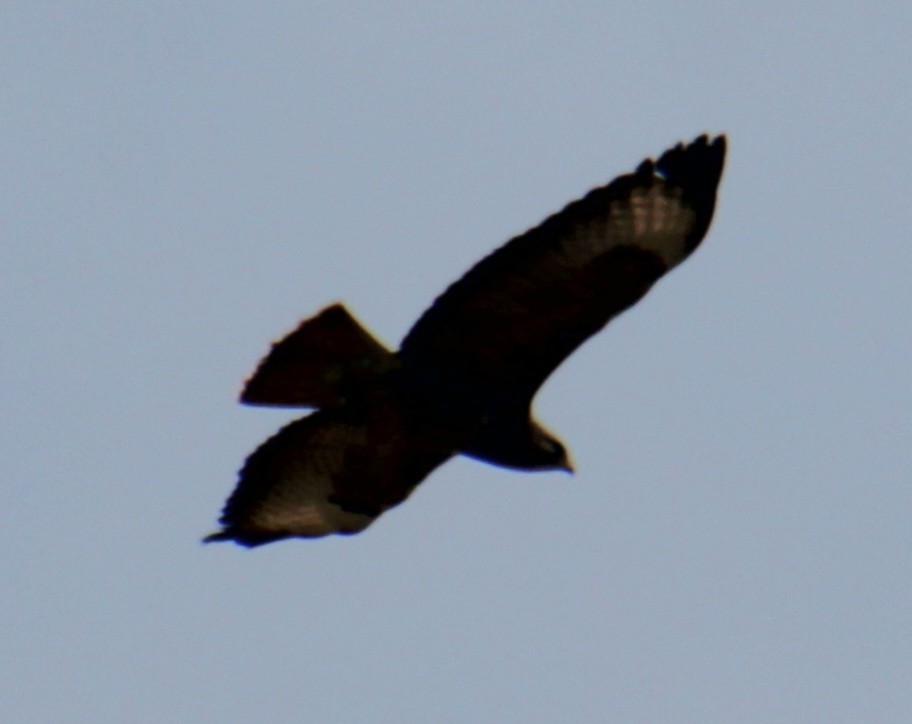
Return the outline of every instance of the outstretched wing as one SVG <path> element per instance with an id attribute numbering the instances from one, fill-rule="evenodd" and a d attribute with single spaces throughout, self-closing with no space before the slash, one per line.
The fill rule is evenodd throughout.
<path id="1" fill-rule="evenodd" d="M 207 537 L 205 541 L 232 540 L 250 547 L 289 537 L 322 537 L 333 533 L 354 534 L 366 528 L 383 512 L 403 501 L 428 473 L 452 454 L 427 443 L 420 433 L 406 429 L 401 418 L 384 408 L 373 415 L 354 417 L 334 411 L 320 411 L 291 423 L 259 447 L 246 461 L 236 488 L 225 505 L 220 521 L 223 529 Z"/>
<path id="2" fill-rule="evenodd" d="M 443 293 L 423 315 L 403 340 L 399 356 L 405 364 L 449 383 L 485 390 L 501 399 L 528 399 L 561 361 L 613 317 L 639 300 L 658 278 L 689 255 L 700 242 L 709 227 L 725 155 L 725 137 L 700 137 L 688 146 L 681 144 L 665 152 L 656 162 L 647 159 L 635 171 L 593 191 L 489 255 Z"/>

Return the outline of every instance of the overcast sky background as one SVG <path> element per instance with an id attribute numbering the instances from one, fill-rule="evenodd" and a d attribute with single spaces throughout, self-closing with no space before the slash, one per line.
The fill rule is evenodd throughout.
<path id="1" fill-rule="evenodd" d="M 899 2 L 735 3 L 50 3 L 6 1 L 0 10 L 0 375 L 0 571 L 0 708 L 4 721 L 773 722 L 906 722 L 912 717 L 912 323 L 911 5 Z M 203 546 L 246 454 L 295 413 L 238 406 L 235 396 L 270 342 L 331 301 L 342 300 L 384 340 L 395 344 L 437 293 L 489 250 L 649 156 L 706 131 L 728 133 L 730 151 L 715 222 L 699 251 L 561 368 L 537 398 L 538 415 L 571 446 L 578 473 L 525 475 L 459 459 L 438 470 L 402 505 L 357 537 L 285 542 L 249 552 L 229 544 Z"/>

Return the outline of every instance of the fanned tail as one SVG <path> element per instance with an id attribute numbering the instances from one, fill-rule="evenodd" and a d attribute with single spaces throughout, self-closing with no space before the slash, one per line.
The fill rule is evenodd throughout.
<path id="1" fill-rule="evenodd" d="M 243 403 L 252 405 L 286 407 L 336 407 L 352 394 L 366 387 L 397 364 L 395 355 L 374 338 L 341 304 L 335 304 L 301 323 L 296 329 L 274 345 L 247 382 L 240 398 Z"/>

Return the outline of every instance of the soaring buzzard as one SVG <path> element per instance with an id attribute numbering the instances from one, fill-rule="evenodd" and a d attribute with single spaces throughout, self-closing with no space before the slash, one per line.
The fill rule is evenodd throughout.
<path id="1" fill-rule="evenodd" d="M 519 470 L 571 470 L 565 446 L 531 417 L 531 402 L 540 385 L 570 353 L 617 315 L 638 301 L 663 274 L 687 257 L 700 244 L 710 224 L 725 156 L 725 136 L 710 140 L 704 134 L 689 145 L 680 144 L 580 199 L 489 255 L 443 293 L 409 331 L 396 353 L 376 341 L 340 304 L 330 306 L 275 344 L 247 383 L 240 401 L 254 405 L 318 408 L 313 413 L 286 426 L 249 456 L 220 519 L 222 530 L 206 538 L 254 546 L 285 538 L 358 533 L 388 509 L 402 502 L 432 470 L 458 453 Z"/>

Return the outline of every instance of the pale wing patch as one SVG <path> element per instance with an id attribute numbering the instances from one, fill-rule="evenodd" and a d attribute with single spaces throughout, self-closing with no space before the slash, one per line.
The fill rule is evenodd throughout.
<path id="1" fill-rule="evenodd" d="M 290 483 L 294 486 L 279 500 L 271 500 L 252 516 L 253 523 L 266 529 L 286 532 L 291 535 L 306 537 L 319 537 L 335 533 L 352 533 L 364 530 L 375 518 L 371 516 L 345 511 L 328 500 L 333 492 L 331 471 L 304 464 L 290 466 L 282 483 Z"/>
<path id="2" fill-rule="evenodd" d="M 682 202 L 682 191 L 657 181 L 651 187 L 634 189 L 628 198 L 612 202 L 606 213 L 576 226 L 572 235 L 562 241 L 562 252 L 578 263 L 584 263 L 618 246 L 633 246 L 655 253 L 670 268 L 683 259 L 686 251 L 685 244 L 686 237 L 696 218 L 694 211 Z"/>
<path id="3" fill-rule="evenodd" d="M 330 501 L 333 491 L 333 478 L 344 470 L 346 450 L 354 446 L 367 444 L 365 429 L 337 423 L 320 430 L 310 438 L 309 443 L 289 452 L 288 457 L 275 470 L 272 490 L 265 500 L 250 513 L 249 522 L 253 527 L 303 537 L 318 537 L 336 533 L 354 533 L 362 530 L 375 520 L 373 516 L 346 511 Z"/>

